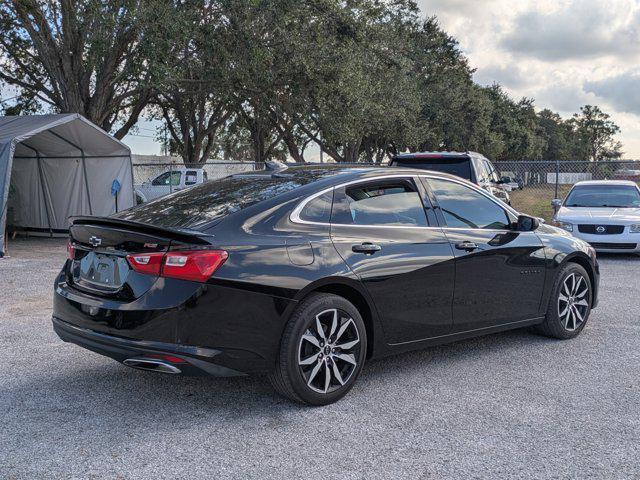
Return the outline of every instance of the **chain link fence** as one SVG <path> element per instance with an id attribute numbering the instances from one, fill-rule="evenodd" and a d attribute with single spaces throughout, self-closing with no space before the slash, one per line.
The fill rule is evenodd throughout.
<path id="1" fill-rule="evenodd" d="M 579 181 L 592 180 L 631 180 L 640 183 L 640 161 L 611 161 L 599 162 L 577 161 L 503 161 L 494 163 L 495 168 L 504 181 L 507 189 L 512 188 L 509 193 L 512 205 L 517 211 L 544 218 L 547 222 L 551 221 L 554 212 L 550 202 L 555 198 L 564 199 L 573 185 Z"/>
<path id="2" fill-rule="evenodd" d="M 184 164 L 172 162 L 173 163 L 134 163 L 133 167 L 134 185 L 138 186 L 146 182 L 152 182 L 159 176 L 167 172 L 173 172 L 182 171 L 188 169 Z M 263 168 L 258 166 L 253 162 L 208 162 L 193 168 L 198 169 L 202 168 L 207 174 L 207 179 L 218 179 L 233 174 L 257 170 Z"/>
<path id="3" fill-rule="evenodd" d="M 212 161 L 195 167 L 187 167 L 183 164 L 175 162 L 167 163 L 133 163 L 134 188 L 136 195 L 136 203 L 142 203 L 209 180 L 219 179 L 234 174 L 258 170 L 264 167 L 253 162 L 236 162 Z"/>

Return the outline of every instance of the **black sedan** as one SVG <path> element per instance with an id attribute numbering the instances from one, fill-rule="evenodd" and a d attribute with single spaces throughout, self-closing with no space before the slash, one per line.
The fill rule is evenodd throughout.
<path id="1" fill-rule="evenodd" d="M 237 175 L 206 183 L 109 217 L 75 217 L 70 228 L 69 257 L 55 283 L 53 322 L 55 331 L 62 338 L 136 368 L 176 374 L 207 374 L 220 376 L 267 374 L 278 391 L 293 400 L 314 405 L 328 404 L 344 396 L 354 384 L 366 360 L 413 349 L 514 328 L 533 326 L 544 335 L 562 339 L 574 338 L 584 327 L 597 299 L 599 272 L 594 250 L 584 242 L 528 216 L 521 215 L 471 183 L 443 173 L 400 168 L 342 169 L 295 167 L 280 172 Z"/>

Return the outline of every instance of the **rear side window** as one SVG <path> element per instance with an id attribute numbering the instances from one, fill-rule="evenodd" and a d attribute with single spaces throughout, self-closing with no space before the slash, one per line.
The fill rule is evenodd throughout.
<path id="1" fill-rule="evenodd" d="M 306 204 L 299 215 L 300 219 L 304 221 L 324 223 L 330 223 L 333 194 L 333 189 L 313 199 Z"/>
<path id="2" fill-rule="evenodd" d="M 334 197 L 334 206 L 331 220 L 332 224 L 383 226 L 387 225 L 404 226 L 427 226 L 427 220 L 420 196 L 412 181 L 408 180 L 387 181 L 380 183 L 373 183 L 361 184 L 336 190 Z"/>
<path id="3" fill-rule="evenodd" d="M 193 185 L 197 183 L 197 171 L 196 171 L 188 170 L 190 171 L 186 171 L 185 178 L 185 185 Z"/>

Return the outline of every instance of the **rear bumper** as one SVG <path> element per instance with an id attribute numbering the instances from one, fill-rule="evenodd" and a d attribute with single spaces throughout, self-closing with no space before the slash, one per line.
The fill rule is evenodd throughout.
<path id="1" fill-rule="evenodd" d="M 164 363 L 174 366 L 177 371 L 173 372 L 193 376 L 207 375 L 225 377 L 247 375 L 240 371 L 215 363 L 218 358 L 223 360 L 224 354 L 222 350 L 149 341 L 133 340 L 121 338 L 78 327 L 53 316 L 52 319 L 54 331 L 63 341 L 73 343 L 89 350 L 114 359 L 122 363 L 128 360 L 144 361 L 146 359 L 160 360 Z M 171 360 L 166 360 L 168 356 L 176 358 Z"/>
<path id="2" fill-rule="evenodd" d="M 123 301 L 93 296 L 68 284 L 63 270 L 55 282 L 53 298 L 53 328 L 61 339 L 123 362 L 128 359 L 162 355 L 177 356 L 181 364 L 176 366 L 183 374 L 225 376 L 265 373 L 272 370 L 280 344 L 282 330 L 294 301 L 267 293 L 247 290 L 240 284 L 202 284 L 173 279 L 160 279 L 143 295 L 134 301 Z"/>

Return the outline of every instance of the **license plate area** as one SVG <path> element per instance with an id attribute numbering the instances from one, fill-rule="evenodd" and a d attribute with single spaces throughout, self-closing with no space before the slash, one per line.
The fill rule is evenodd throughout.
<path id="1" fill-rule="evenodd" d="M 118 291 L 124 284 L 130 269 L 128 264 L 126 258 L 115 255 L 106 254 L 90 251 L 81 258 L 74 261 L 72 272 L 74 283 L 78 286 L 107 293 L 112 293 Z"/>

